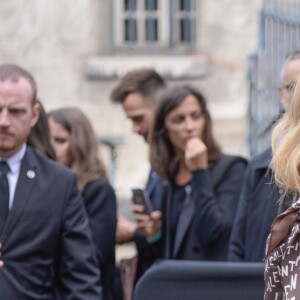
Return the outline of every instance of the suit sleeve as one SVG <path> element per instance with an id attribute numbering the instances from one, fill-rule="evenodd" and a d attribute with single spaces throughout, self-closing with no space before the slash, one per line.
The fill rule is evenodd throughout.
<path id="1" fill-rule="evenodd" d="M 253 190 L 251 176 L 253 172 L 250 164 L 247 169 L 243 183 L 239 202 L 236 215 L 234 221 L 231 235 L 230 239 L 229 250 L 229 254 L 228 259 L 231 261 L 243 261 L 245 257 L 245 239 L 246 231 L 247 209 L 249 198 L 250 192 Z"/>
<path id="2" fill-rule="evenodd" d="M 214 190 L 211 174 L 208 170 L 198 170 L 193 172 L 192 185 L 193 197 L 195 205 L 195 225 L 199 237 L 204 246 L 208 246 L 221 241 L 228 241 L 238 201 L 243 178 L 246 166 L 244 162 L 238 161 L 224 174 L 223 178 Z"/>
<path id="3" fill-rule="evenodd" d="M 96 261 L 95 251 L 89 227 L 88 220 L 80 193 L 77 188 L 75 175 L 72 182 L 66 188 L 66 194 L 65 205 L 63 213 L 63 225 L 61 237 L 61 255 L 59 259 L 59 274 L 62 297 L 64 299 L 74 299 L 97 300 L 102 299 L 102 292 L 99 268 Z"/>
<path id="4" fill-rule="evenodd" d="M 112 255 L 115 251 L 115 236 L 117 221 L 117 217 L 116 196 L 111 186 L 103 181 L 97 180 L 92 182 L 84 189 L 83 194 L 84 201 L 89 220 L 91 231 L 97 250 L 100 262 L 104 262 L 105 263 L 112 259 Z"/>

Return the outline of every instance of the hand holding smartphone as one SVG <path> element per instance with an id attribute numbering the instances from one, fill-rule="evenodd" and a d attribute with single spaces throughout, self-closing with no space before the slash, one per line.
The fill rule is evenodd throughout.
<path id="1" fill-rule="evenodd" d="M 139 188 L 136 188 L 132 189 L 132 191 L 133 195 L 132 200 L 134 204 L 143 205 L 144 207 L 144 212 L 142 213 L 149 215 L 150 217 L 152 210 L 153 212 L 153 208 L 148 194 L 147 191 Z"/>

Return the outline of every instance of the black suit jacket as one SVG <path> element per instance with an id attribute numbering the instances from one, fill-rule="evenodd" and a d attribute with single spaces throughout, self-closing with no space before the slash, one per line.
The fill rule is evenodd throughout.
<path id="1" fill-rule="evenodd" d="M 190 185 L 190 192 L 183 201 L 176 226 L 176 232 L 172 239 L 172 224 L 173 212 L 172 207 L 174 199 L 174 184 L 170 184 L 167 194 L 167 211 L 165 215 L 165 229 L 163 233 L 165 244 L 165 258 L 169 259 L 190 260 L 227 260 L 229 239 L 232 225 L 236 210 L 246 165 L 246 160 L 237 156 L 230 165 L 223 171 L 218 163 L 213 166 L 211 170 L 198 170 L 193 172 L 193 176 Z M 213 173 L 224 172 L 216 184 L 214 178 Z"/>
<path id="2" fill-rule="evenodd" d="M 262 153 L 251 160 L 247 168 L 244 180 L 238 207 L 231 235 L 229 251 L 229 260 L 234 261 L 262 262 L 265 256 L 265 251 L 266 241 L 271 229 L 271 226 L 278 213 L 283 211 L 289 207 L 292 201 L 286 196 L 283 201 L 283 207 L 279 208 L 279 200 L 283 192 L 274 183 L 271 170 L 267 171 L 272 157 L 271 147 Z"/>
<path id="3" fill-rule="evenodd" d="M 89 219 L 90 228 L 95 243 L 98 260 L 100 266 L 103 291 L 103 300 L 122 300 L 122 295 L 121 284 L 115 261 L 115 235 L 117 223 L 117 200 L 113 189 L 107 181 L 99 178 L 88 183 L 83 190 L 82 194 Z"/>
<path id="4" fill-rule="evenodd" d="M 0 270 L 0 299 L 55 299 L 54 292 L 58 290 L 63 299 L 102 299 L 101 292 L 99 269 L 97 265 L 91 236 L 88 225 L 88 221 L 80 194 L 77 187 L 75 174 L 63 167 L 39 155 L 28 147 L 22 162 L 13 203 L 4 228 L 0 236 L 0 240 L 2 244 L 1 257 L 5 264 Z"/>

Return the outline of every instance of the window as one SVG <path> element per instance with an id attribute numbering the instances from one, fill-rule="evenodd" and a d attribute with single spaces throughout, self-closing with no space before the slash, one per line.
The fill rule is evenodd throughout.
<path id="1" fill-rule="evenodd" d="M 115 50 L 129 50 L 137 52 L 145 50 L 158 50 L 181 51 L 188 48 L 191 50 L 195 44 L 196 36 L 196 0 L 115 0 L 113 10 L 114 26 L 113 31 L 113 45 Z"/>

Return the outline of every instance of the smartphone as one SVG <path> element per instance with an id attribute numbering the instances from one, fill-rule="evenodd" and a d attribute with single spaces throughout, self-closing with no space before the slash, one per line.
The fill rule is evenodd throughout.
<path id="1" fill-rule="evenodd" d="M 132 189 L 133 196 L 132 199 L 133 203 L 141 205 L 145 206 L 144 207 L 144 214 L 146 214 L 150 215 L 153 210 L 153 208 L 148 195 L 147 191 L 139 188 L 136 188 Z"/>

